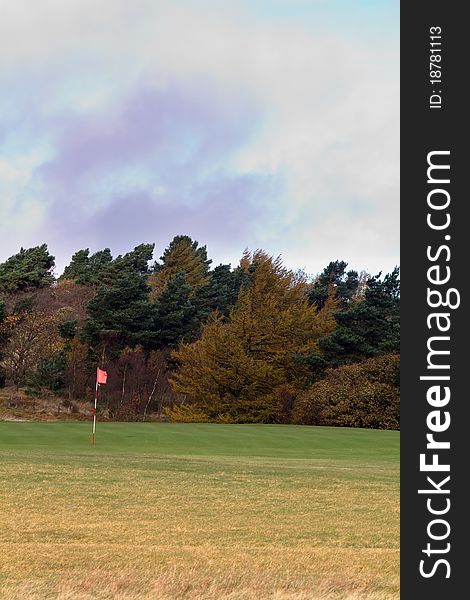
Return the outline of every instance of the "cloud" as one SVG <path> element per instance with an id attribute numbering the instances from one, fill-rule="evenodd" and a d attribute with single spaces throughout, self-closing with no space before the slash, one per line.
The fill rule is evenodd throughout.
<path id="1" fill-rule="evenodd" d="M 49 240 L 58 256 L 76 250 L 71 241 L 81 246 L 99 244 L 95 216 L 104 214 L 113 226 L 100 234 L 123 251 L 152 233 L 151 222 L 167 244 L 173 232 L 193 235 L 231 260 L 238 248 L 263 246 L 273 253 L 282 252 L 289 266 L 303 265 L 315 273 L 331 258 L 341 258 L 373 271 L 398 262 L 398 35 L 390 33 L 385 44 L 372 31 L 375 18 L 378 31 L 385 32 L 386 3 L 361 2 L 354 19 L 353 10 L 341 11 L 342 2 L 289 3 L 243 2 L 226 6 L 209 1 L 102 0 L 99 10 L 93 0 L 44 0 L 42 4 L 3 0 L 0 36 L 10 51 L 0 56 L 0 85 L 9 92 L 0 99 L 0 157 L 9 175 L 4 217 L 19 228 L 23 211 L 29 207 L 28 227 L 20 228 L 23 245 Z M 18 236 L 11 235 L 2 243 L 1 254 L 12 253 Z M 365 15 L 370 15 L 362 30 L 357 21 Z"/>
<path id="2" fill-rule="evenodd" d="M 114 253 L 123 253 L 143 241 L 156 242 L 158 255 L 174 236 L 180 234 L 189 234 L 202 243 L 209 241 L 211 258 L 216 262 L 225 262 L 230 259 L 231 251 L 235 260 L 239 258 L 244 248 L 243 239 L 256 237 L 256 225 L 265 215 L 261 212 L 256 200 L 265 194 L 265 188 L 267 183 L 255 177 L 243 176 L 242 177 L 221 179 L 205 186 L 203 198 L 197 204 L 188 204 L 183 208 L 172 196 L 158 199 L 144 191 L 132 193 L 122 197 L 114 198 L 113 202 L 101 208 L 93 215 L 78 220 L 67 213 L 66 209 L 58 215 L 56 234 L 61 238 L 64 223 L 73 222 L 68 229 L 72 234 L 71 239 L 61 240 L 61 246 L 67 245 L 70 253 L 80 247 L 90 245 L 95 249 L 110 246 Z M 52 233 L 52 240 L 56 236 Z"/>
<path id="3" fill-rule="evenodd" d="M 204 242 L 208 238 L 215 248 L 229 245 L 226 240 L 238 240 L 237 249 L 244 237 L 253 238 L 257 223 L 261 222 L 261 210 L 276 194 L 271 177 L 255 173 L 238 173 L 230 168 L 233 158 L 257 125 L 259 118 L 256 109 L 240 102 L 235 106 L 209 86 L 183 86 L 177 84 L 160 91 L 146 86 L 138 87 L 112 109 L 85 115 L 73 115 L 57 124 L 55 155 L 36 170 L 34 177 L 47 205 L 47 237 L 53 245 L 62 249 L 60 254 L 71 253 L 79 246 L 110 246 L 118 252 L 126 251 L 131 244 L 139 244 L 143 239 L 168 241 L 176 234 L 186 232 Z"/>

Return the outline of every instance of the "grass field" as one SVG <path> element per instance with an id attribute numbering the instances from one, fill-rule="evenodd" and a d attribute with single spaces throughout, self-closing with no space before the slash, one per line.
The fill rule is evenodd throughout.
<path id="1" fill-rule="evenodd" d="M 90 445 L 90 424 L 65 422 L 61 423 L 0 422 L 0 599 L 57 599 L 67 600 L 104 599 L 285 600 L 348 599 L 389 600 L 398 598 L 399 492 L 399 434 L 395 432 L 290 426 L 128 423 L 99 423 L 95 448 Z"/>

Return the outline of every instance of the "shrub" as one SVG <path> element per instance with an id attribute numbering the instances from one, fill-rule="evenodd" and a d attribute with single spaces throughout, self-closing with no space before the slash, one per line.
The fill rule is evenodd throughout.
<path id="1" fill-rule="evenodd" d="M 382 429 L 399 429 L 399 355 L 393 354 L 372 358 L 364 362 L 326 370 L 324 378 L 313 385 L 297 398 L 293 411 L 293 422 L 299 424 L 341 426 Z"/>

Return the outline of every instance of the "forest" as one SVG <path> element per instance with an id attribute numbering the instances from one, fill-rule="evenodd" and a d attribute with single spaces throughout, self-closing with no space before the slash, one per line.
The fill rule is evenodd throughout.
<path id="1" fill-rule="evenodd" d="M 284 423 L 389 429 L 399 429 L 399 392 L 400 294 L 399 267 L 384 275 L 349 270 L 346 261 L 334 260 L 315 276 L 286 268 L 281 259 L 261 250 L 245 251 L 236 268 L 224 263 L 214 267 L 204 246 L 182 234 L 169 243 L 159 260 L 153 260 L 155 244 L 141 244 L 125 254 L 113 257 L 109 247 L 92 254 L 88 249 L 77 250 L 60 276 L 54 276 L 55 261 L 46 244 L 21 250 L 0 264 L 0 386 L 23 391 L 34 399 L 46 394 L 57 395 L 69 412 L 78 412 L 77 402 L 93 402 L 96 366 L 108 371 L 108 384 L 101 386 L 100 415 L 116 421 L 166 420 L 186 422 L 251 423 Z"/>

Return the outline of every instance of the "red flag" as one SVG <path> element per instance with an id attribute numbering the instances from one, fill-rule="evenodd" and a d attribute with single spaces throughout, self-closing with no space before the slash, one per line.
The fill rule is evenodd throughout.
<path id="1" fill-rule="evenodd" d="M 97 369 L 97 383 L 100 384 L 106 384 L 107 380 L 107 372 L 98 368 Z"/>

